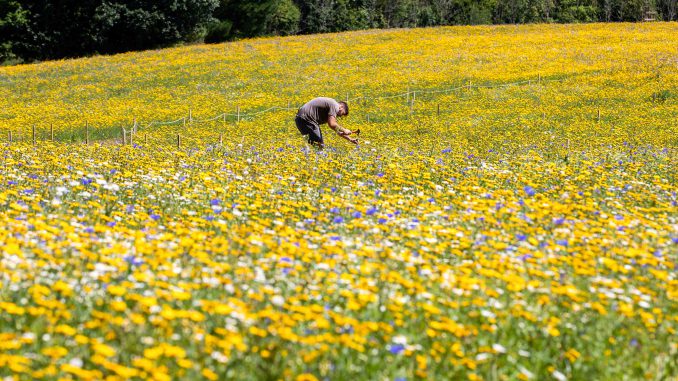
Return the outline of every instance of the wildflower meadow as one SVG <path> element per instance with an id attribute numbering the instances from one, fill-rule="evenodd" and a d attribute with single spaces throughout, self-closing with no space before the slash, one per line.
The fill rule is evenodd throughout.
<path id="1" fill-rule="evenodd" d="M 0 377 L 9 380 L 558 380 L 677 380 L 678 366 L 678 23 L 543 25 L 425 28 L 258 39 L 0 68 Z M 358 147 L 349 144 L 322 125 L 328 147 L 320 151 L 307 145 L 293 124 L 297 107 L 319 95 L 348 101 L 350 113 L 338 123 L 361 131 Z"/>

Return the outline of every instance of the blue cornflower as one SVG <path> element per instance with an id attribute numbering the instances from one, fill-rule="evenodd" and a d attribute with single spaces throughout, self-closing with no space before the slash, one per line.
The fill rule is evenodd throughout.
<path id="1" fill-rule="evenodd" d="M 526 194 L 531 197 L 532 195 L 533 197 L 536 193 L 536 191 L 531 186 L 525 186 L 523 189 Z"/>
<path id="2" fill-rule="evenodd" d="M 130 264 L 134 266 L 140 266 L 142 263 L 143 265 L 143 260 L 141 258 L 137 258 L 131 255 L 129 255 L 124 257 L 124 260 Z"/>
<path id="3" fill-rule="evenodd" d="M 395 354 L 399 354 L 404 351 L 405 347 L 404 346 L 400 344 L 398 344 L 390 346 L 389 351 L 390 353 Z"/>

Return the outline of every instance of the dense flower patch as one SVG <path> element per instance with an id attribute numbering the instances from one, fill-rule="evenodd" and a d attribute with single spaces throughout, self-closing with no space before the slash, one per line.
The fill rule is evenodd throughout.
<path id="1" fill-rule="evenodd" d="M 677 374 L 678 225 L 676 173 L 677 61 L 675 24 L 448 28 L 267 39 L 0 69 L 3 131 L 15 130 L 18 142 L 3 142 L 0 175 L 0 375 L 26 379 L 373 379 L 566 380 L 671 378 Z M 349 92 L 352 97 L 451 87 L 462 83 L 496 84 L 530 79 L 535 82 L 516 86 L 417 95 L 412 108 L 404 97 L 354 102 L 344 126 L 363 130 L 360 147 L 351 147 L 327 132 L 329 148 L 320 152 L 304 145 L 292 122 L 293 111 L 280 110 L 252 117 L 141 128 L 132 145 L 118 145 L 117 130 L 135 117 L 142 121 L 174 120 L 191 107 L 196 118 L 213 116 L 225 110 L 224 102 L 252 110 L 298 102 L 320 92 Z M 45 124 L 34 146 L 22 125 L 55 122 L 59 136 L 76 143 L 45 143 Z M 85 146 L 78 128 L 84 118 L 104 140 Z M 176 147 L 176 134 L 183 136 L 181 149 Z"/>

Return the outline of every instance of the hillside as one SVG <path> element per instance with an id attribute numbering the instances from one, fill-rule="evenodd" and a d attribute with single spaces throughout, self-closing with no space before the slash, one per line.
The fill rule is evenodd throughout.
<path id="1" fill-rule="evenodd" d="M 665 380 L 677 377 L 678 268 L 678 23 L 543 25 L 376 31 L 257 40 L 0 68 L 0 137 L 4 154 L 0 171 L 0 378 L 34 379 L 263 380 Z M 319 151 L 304 142 L 293 122 L 296 107 L 319 94 L 349 100 L 350 114 L 339 122 L 347 128 L 361 130 L 359 146 L 350 145 L 322 126 L 328 147 Z"/>

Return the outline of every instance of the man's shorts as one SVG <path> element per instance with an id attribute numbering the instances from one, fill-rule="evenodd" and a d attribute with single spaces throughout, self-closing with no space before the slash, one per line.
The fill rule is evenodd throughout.
<path id="1" fill-rule="evenodd" d="M 322 133 L 319 126 L 314 122 L 309 121 L 300 117 L 301 116 L 296 116 L 295 121 L 298 129 L 302 135 L 308 135 L 308 140 L 309 144 L 323 144 L 323 140 Z"/>

